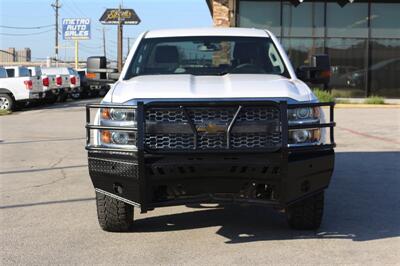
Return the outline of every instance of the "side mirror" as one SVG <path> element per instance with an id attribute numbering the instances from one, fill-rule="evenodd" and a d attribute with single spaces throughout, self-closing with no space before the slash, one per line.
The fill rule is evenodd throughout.
<path id="1" fill-rule="evenodd" d="M 87 58 L 87 70 L 88 76 L 89 78 L 98 80 L 99 79 L 105 79 L 107 78 L 106 71 L 103 71 L 107 69 L 107 62 L 106 57 L 102 56 L 92 56 Z"/>
<path id="2" fill-rule="evenodd" d="M 301 66 L 297 69 L 296 74 L 299 79 L 313 84 L 323 84 L 327 85 L 329 83 L 331 75 L 331 71 L 330 60 L 328 55 L 322 54 L 324 55 L 315 55 L 311 58 L 309 66 Z"/>
<path id="3" fill-rule="evenodd" d="M 93 57 L 88 57 L 87 62 L 87 73 L 86 77 L 93 80 L 98 81 L 108 81 L 113 80 L 115 81 L 119 79 L 119 77 L 120 73 L 116 73 L 118 69 L 111 68 L 107 68 L 107 62 L 106 57 L 102 56 L 91 56 Z"/>

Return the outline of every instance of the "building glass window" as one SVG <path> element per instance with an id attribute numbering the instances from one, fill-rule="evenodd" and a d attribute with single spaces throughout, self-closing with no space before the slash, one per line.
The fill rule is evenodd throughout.
<path id="1" fill-rule="evenodd" d="M 371 36 L 374 38 L 400 38 L 400 3 L 371 3 Z"/>
<path id="2" fill-rule="evenodd" d="M 327 51 L 330 56 L 332 72 L 330 86 L 334 94 L 340 97 L 361 97 L 365 96 L 365 89 L 367 62 L 367 51 L 366 46 L 367 40 L 359 39 L 330 38 L 326 42 L 326 47 Z"/>
<path id="3" fill-rule="evenodd" d="M 370 77 L 370 94 L 374 95 L 399 98 L 400 96 L 400 21 L 399 17 L 400 13 L 400 3 L 377 3 L 371 2 L 371 39 L 370 43 L 371 53 Z"/>
<path id="4" fill-rule="evenodd" d="M 288 1 L 283 1 L 283 17 L 282 21 L 283 31 L 283 36 L 288 37 L 324 37 L 324 3 L 320 2 L 305 2 L 297 6 Z"/>
<path id="5" fill-rule="evenodd" d="M 298 68 L 300 66 L 309 64 L 310 56 L 323 53 L 324 49 L 323 43 L 323 39 L 303 38 L 288 38 L 284 37 L 282 40 L 282 45 L 283 45 L 294 68 Z"/>
<path id="6" fill-rule="evenodd" d="M 351 38 L 358 37 L 368 37 L 368 3 L 352 3 L 347 4 L 343 7 L 336 2 L 327 3 L 327 37 L 347 37 Z"/>
<path id="7" fill-rule="evenodd" d="M 385 1 L 356 0 L 352 3 L 336 0 L 304 1 L 296 6 L 289 0 L 238 0 L 238 26 L 243 27 L 267 28 L 280 38 L 295 68 L 301 65 L 307 64 L 311 55 L 321 53 L 326 53 L 331 57 L 332 75 L 330 86 L 335 95 L 345 97 L 364 97 L 366 94 L 400 98 L 400 1 L 389 0 Z"/>
<path id="8" fill-rule="evenodd" d="M 281 5 L 280 1 L 239 1 L 239 23 L 240 27 L 257 28 L 261 28 L 271 30 L 275 35 L 279 36 L 281 31 L 280 22 L 280 13 Z"/>
<path id="9" fill-rule="evenodd" d="M 385 96 L 386 97 L 400 98 L 400 39 L 373 39 L 371 42 L 371 55 L 372 55 L 370 68 L 371 80 L 371 95 Z"/>

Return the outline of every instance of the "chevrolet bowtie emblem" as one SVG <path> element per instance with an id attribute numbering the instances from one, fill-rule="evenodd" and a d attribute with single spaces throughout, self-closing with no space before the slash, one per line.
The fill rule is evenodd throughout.
<path id="1" fill-rule="evenodd" d="M 213 134 L 217 133 L 226 132 L 226 125 L 224 124 L 218 124 L 210 122 L 208 122 L 197 126 L 196 128 L 199 133 L 209 133 Z"/>

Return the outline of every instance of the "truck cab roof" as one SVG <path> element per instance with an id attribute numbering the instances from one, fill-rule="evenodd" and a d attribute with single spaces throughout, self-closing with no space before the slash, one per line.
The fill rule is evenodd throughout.
<path id="1" fill-rule="evenodd" d="M 257 29 L 251 28 L 190 28 L 188 29 L 165 29 L 148 31 L 145 36 L 145 38 L 157 38 L 174 37 L 207 36 L 229 36 L 252 37 L 270 37 L 270 33 L 266 30 Z"/>

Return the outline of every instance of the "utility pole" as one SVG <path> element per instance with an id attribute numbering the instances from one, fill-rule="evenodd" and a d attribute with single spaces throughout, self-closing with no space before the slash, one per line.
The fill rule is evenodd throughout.
<path id="1" fill-rule="evenodd" d="M 105 29 L 103 26 L 102 30 L 103 42 L 103 49 L 104 57 L 106 57 L 106 38 L 105 33 Z"/>
<path id="2" fill-rule="evenodd" d="M 55 0 L 55 3 L 51 4 L 51 5 L 55 11 L 55 54 L 56 64 L 58 64 L 58 52 L 59 48 L 58 39 L 58 26 L 59 8 L 61 8 L 61 4 L 59 4 L 59 0 Z"/>
<path id="3" fill-rule="evenodd" d="M 79 45 L 78 40 L 74 40 L 75 44 L 75 69 L 78 69 L 79 65 Z"/>
<path id="4" fill-rule="evenodd" d="M 121 18 L 121 10 L 122 8 L 120 3 L 119 7 L 118 18 L 118 47 L 117 64 L 118 72 L 121 72 L 122 70 L 123 62 L 123 55 L 122 57 L 123 51 L 123 22 Z"/>
<path id="5" fill-rule="evenodd" d="M 128 48 L 125 50 L 127 50 L 126 53 L 126 57 L 128 57 L 129 51 L 131 48 L 131 38 L 127 37 L 129 38 L 126 38 L 128 43 Z"/>

